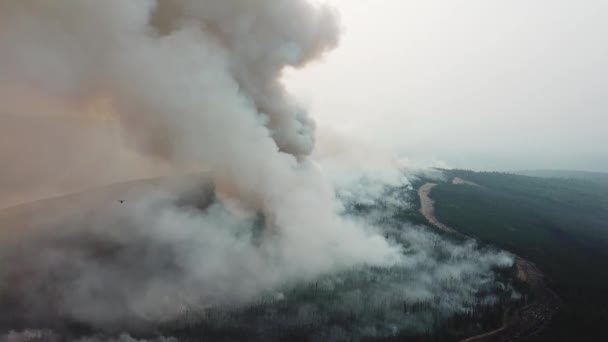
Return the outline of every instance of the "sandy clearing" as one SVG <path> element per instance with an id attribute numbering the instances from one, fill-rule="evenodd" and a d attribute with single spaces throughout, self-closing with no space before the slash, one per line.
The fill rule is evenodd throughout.
<path id="1" fill-rule="evenodd" d="M 459 177 L 455 177 L 452 181 L 452 184 L 457 185 L 468 185 L 480 187 L 480 185 L 474 182 L 468 181 Z"/>
<path id="2" fill-rule="evenodd" d="M 419 188 L 418 192 L 420 199 L 421 206 L 420 211 L 423 216 L 433 225 L 443 231 L 449 233 L 461 235 L 460 233 L 448 226 L 444 224 L 437 219 L 435 215 L 434 205 L 434 201 L 430 198 L 430 194 L 433 189 L 438 184 L 432 183 L 427 183 Z"/>

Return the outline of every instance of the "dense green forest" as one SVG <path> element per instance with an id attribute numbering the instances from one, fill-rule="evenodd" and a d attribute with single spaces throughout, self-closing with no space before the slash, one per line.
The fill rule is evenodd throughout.
<path id="1" fill-rule="evenodd" d="M 543 332 L 529 338 L 530 341 L 608 341 L 608 333 L 605 326 L 608 322 L 608 233 L 608 184 L 601 174 L 587 174 L 575 178 L 570 174 L 550 175 L 546 178 L 491 172 L 476 172 L 460 170 L 444 170 L 446 177 L 432 192 L 431 196 L 435 201 L 436 215 L 441 221 L 465 234 L 520 255 L 536 263 L 546 273 L 548 285 L 563 299 L 563 307 Z M 456 177 L 476 184 L 455 184 L 451 181 Z"/>
<path id="2" fill-rule="evenodd" d="M 515 174 L 534 177 L 567 179 L 584 180 L 603 183 L 608 185 L 608 173 L 596 172 L 583 171 L 567 170 L 523 170 L 514 172 Z"/>

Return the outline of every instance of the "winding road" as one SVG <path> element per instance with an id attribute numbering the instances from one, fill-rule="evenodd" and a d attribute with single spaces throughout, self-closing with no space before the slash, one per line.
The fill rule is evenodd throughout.
<path id="1" fill-rule="evenodd" d="M 517 269 L 517 277 L 528 284 L 534 296 L 534 301 L 507 316 L 502 327 L 493 331 L 464 339 L 460 342 L 516 341 L 540 332 L 550 321 L 559 308 L 560 299 L 545 283 L 543 274 L 534 263 L 519 256 L 515 255 L 515 265 Z M 427 183 L 419 188 L 418 193 L 421 205 L 420 212 L 432 225 L 445 232 L 458 235 L 468 239 L 472 238 L 439 221 L 435 215 L 434 201 L 430 197 L 431 191 L 438 185 L 434 183 Z M 468 184 L 466 181 L 452 184 Z"/>

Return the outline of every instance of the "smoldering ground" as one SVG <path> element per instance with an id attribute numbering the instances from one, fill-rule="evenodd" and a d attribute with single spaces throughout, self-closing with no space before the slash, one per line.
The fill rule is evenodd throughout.
<path id="1" fill-rule="evenodd" d="M 66 169 L 79 187 L 94 185 L 109 173 L 157 174 L 160 167 L 182 169 L 186 165 L 208 170 L 207 179 L 182 186 L 140 183 L 99 190 L 7 209 L 1 214 L 0 295 L 3 306 L 2 320 L 7 339 L 43 328 L 55 333 L 81 331 L 81 337 L 128 332 L 154 335 L 162 326 L 192 313 L 233 312 L 254 305 L 263 297 L 287 304 L 299 287 L 322 282 L 339 298 L 331 307 L 363 307 L 385 286 L 398 298 L 449 298 L 435 305 L 445 315 L 470 308 L 469 301 L 486 286 L 494 286 L 490 270 L 495 266 L 508 266 L 510 259 L 504 255 L 479 251 L 472 245 L 458 246 L 411 227 L 376 220 L 408 202 L 395 197 L 388 207 L 367 218 L 351 213 L 347 194 L 366 194 L 367 205 L 387 196 L 384 185 L 408 186 L 396 168 L 386 173 L 371 168 L 362 176 L 341 173 L 350 182 L 336 182 L 343 167 L 329 167 L 326 158 L 318 164 L 309 157 L 315 146 L 315 124 L 303 106 L 287 92 L 280 79 L 285 67 L 300 68 L 337 46 L 340 24 L 332 8 L 303 0 L 217 1 L 171 0 L 0 1 L 0 113 L 22 119 L 2 142 L 2 162 L 11 166 L 0 168 L 0 184 L 10 184 L 10 196 L 37 187 L 50 187 L 53 192 L 62 192 Z M 79 120 L 57 141 L 47 125 L 34 125 L 41 116 L 55 123 Z M 419 318 L 400 321 L 380 334 L 407 326 L 424 328 L 430 321 Z M 96 161 L 117 151 L 129 151 L 135 157 L 113 163 Z M 376 333 L 364 311 L 359 325 L 362 335 Z M 355 290 L 374 278 L 369 291 L 345 290 L 339 283 L 342 276 Z M 444 291 L 445 277 L 462 281 L 457 290 Z M 113 135 L 95 134 L 101 123 L 111 123 Z M 225 324 L 223 319 L 207 321 Z M 357 184 L 356 192 L 346 190 Z"/>
<path id="2" fill-rule="evenodd" d="M 95 198 L 89 193 L 55 201 L 53 212 L 83 203 L 75 212 L 38 227 L 2 239 L 2 296 L 4 329 L 12 329 L 14 339 L 27 328 L 45 336 L 106 339 L 126 331 L 142 338 L 156 339 L 159 334 L 186 340 L 195 336 L 229 336 L 265 340 L 281 339 L 286 332 L 304 333 L 315 340 L 389 336 L 401 332 L 424 333 L 455 314 L 473 310 L 481 304 L 492 305 L 501 293 L 513 291 L 506 279 L 498 279 L 493 269 L 510 267 L 512 260 L 508 254 L 479 249 L 473 242 L 453 242 L 434 234 L 427 229 L 404 223 L 398 216 L 410 203 L 405 187 L 385 187 L 381 193 L 369 190 L 363 203 L 345 199 L 341 215 L 373 227 L 394 244 L 402 247 L 402 258 L 391 266 L 315 264 L 315 256 L 296 262 L 279 254 L 280 239 L 264 228 L 263 220 L 258 214 L 239 211 L 214 196 L 211 188 L 202 186 L 206 179 L 197 177 L 183 189 L 144 183 L 127 190 L 111 189 Z M 36 221 L 45 219 L 48 213 L 13 213 L 13 217 L 27 216 Z M 124 198 L 124 203 L 113 201 L 112 197 Z M 367 182 L 381 181 L 368 175 Z"/>

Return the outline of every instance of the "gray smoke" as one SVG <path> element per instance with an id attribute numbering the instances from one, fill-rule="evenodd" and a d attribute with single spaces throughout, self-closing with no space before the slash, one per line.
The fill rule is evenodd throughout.
<path id="1" fill-rule="evenodd" d="M 383 238 L 360 225 L 336 216 L 337 205 L 332 189 L 314 165 L 304 158 L 314 146 L 314 125 L 304 110 L 286 92 L 279 79 L 285 66 L 300 67 L 337 45 L 338 27 L 331 9 L 304 1 L 189 1 L 112 0 L 108 1 L 1 1 L 0 69 L 2 88 L 32 92 L 35 99 L 41 93 L 73 111 L 71 115 L 92 115 L 84 108 L 102 101 L 104 114 L 118 121 L 121 128 L 140 152 L 175 163 L 192 163 L 210 170 L 217 191 L 226 202 L 235 203 L 247 219 L 261 212 L 264 223 L 273 233 L 259 239 L 257 249 L 242 251 L 233 244 L 246 243 L 230 238 L 243 222 L 228 216 L 224 206 L 212 207 L 205 214 L 177 211 L 163 198 L 143 201 L 116 222 L 103 214 L 100 222 L 90 219 L 87 229 L 105 231 L 116 224 L 137 226 L 134 233 L 126 229 L 121 239 L 161 238 L 186 240 L 185 257 L 200 256 L 190 250 L 205 250 L 205 257 L 187 261 L 186 267 L 192 268 L 193 288 L 198 287 L 197 277 L 204 279 L 206 286 L 194 300 L 212 305 L 242 299 L 292 277 L 308 278 L 332 269 L 360 264 L 392 264 L 399 258 L 398 247 L 390 246 Z M 145 316 L 168 311 L 145 301 L 129 309 Z M 168 298 L 165 285 L 150 284 L 148 298 Z M 62 120 L 68 109 L 48 108 L 48 112 Z M 48 261 L 78 258 L 79 253 L 48 257 Z M 19 97 L 9 103 L 13 109 L 20 109 Z M 167 235 L 167 227 L 175 228 L 175 236 Z M 86 285 L 106 278 L 99 275 L 96 281 L 83 280 Z M 121 319 L 110 310 L 106 316 Z M 89 320 L 103 315 L 96 311 Z M 75 290 L 73 299 L 77 302 L 79 291 Z M 220 236 L 208 236 L 207 229 Z M 229 286 L 243 287 L 237 291 Z"/>
<path id="2" fill-rule="evenodd" d="M 337 237 L 336 227 L 343 225 L 336 219 L 331 191 L 313 167 L 295 158 L 311 152 L 313 145 L 313 123 L 305 112 L 286 92 L 280 82 L 281 71 L 287 66 L 300 67 L 334 46 L 337 40 L 337 25 L 329 8 L 313 5 L 306 1 L 160 1 L 52 1 L 4 1 L 1 8 L 3 27 L 0 73 L 6 86 L 36 89 L 74 105 L 92 102 L 101 97 L 110 102 L 108 115 L 115 116 L 139 150 L 174 162 L 195 163 L 212 171 L 217 189 L 263 213 L 287 237 L 325 235 L 322 239 L 329 241 Z M 378 263 L 395 252 L 387 245 L 372 250 L 353 250 L 346 253 L 359 254 L 361 260 L 373 259 Z M 364 244 L 370 238 L 360 230 L 354 230 L 355 239 Z M 353 249 L 345 244 L 340 244 L 343 249 Z"/>
<path id="3" fill-rule="evenodd" d="M 299 68 L 320 57 L 338 43 L 339 24 L 331 8 L 302 0 L 138 0 L 72 1 L 0 0 L 0 114 L 26 120 L 3 145 L 3 162 L 45 159 L 42 171 L 23 173 L 22 184 L 47 185 L 57 180 L 43 170 L 61 170 L 66 161 L 81 160 L 86 167 L 69 169 L 80 185 L 98 184 L 97 176 L 112 168 L 105 160 L 92 162 L 112 153 L 106 144 L 119 140 L 117 150 L 134 154 L 116 169 L 132 165 L 137 174 L 152 174 L 172 168 L 206 169 L 208 179 L 195 181 L 189 188 L 143 184 L 141 190 L 105 190 L 12 209 L 4 213 L 0 254 L 0 301 L 17 309 L 13 321 L 58 322 L 65 318 L 108 329 L 132 329 L 180 318 L 187 310 L 243 306 L 282 287 L 309 282 L 322 276 L 359 267 L 407 267 L 429 261 L 431 269 L 407 296 L 425 296 L 434 279 L 471 277 L 470 289 L 453 295 L 454 309 L 469 299 L 493 266 L 509 264 L 506 256 L 489 256 L 483 266 L 466 258 L 481 260 L 472 247 L 453 249 L 467 261 L 441 266 L 424 252 L 431 239 L 414 230 L 403 238 L 421 246 L 414 259 L 404 252 L 403 242 L 386 238 L 373 221 L 348 216 L 345 203 L 359 197 L 372 204 L 382 197 L 386 185 L 407 186 L 407 179 L 391 164 L 358 170 L 362 159 L 347 172 L 342 159 L 319 157 L 320 165 L 330 170 L 329 178 L 309 156 L 315 147 L 315 124 L 303 107 L 290 95 L 281 82 L 282 71 L 287 67 Z M 54 122 L 83 122 L 68 129 L 66 142 L 57 143 L 50 137 L 44 150 L 29 148 L 39 132 L 49 132 L 48 126 L 34 127 L 26 122 L 42 116 Z M 19 166 L 0 171 L 0 184 L 13 184 L 19 177 Z M 92 134 L 103 124 L 108 124 L 121 138 Z M 406 204 L 396 198 L 391 205 Z"/>

